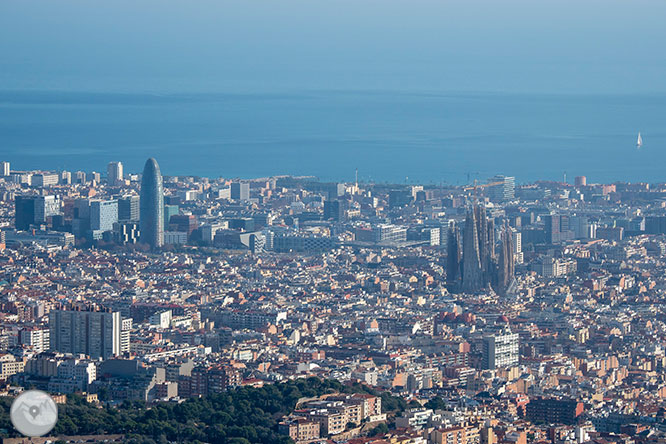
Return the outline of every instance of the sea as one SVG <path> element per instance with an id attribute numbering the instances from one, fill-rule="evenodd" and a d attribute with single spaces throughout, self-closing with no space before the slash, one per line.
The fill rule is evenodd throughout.
<path id="1" fill-rule="evenodd" d="M 118 93 L 55 91 L 0 91 L 0 160 L 9 160 L 14 170 L 34 169 L 105 172 L 109 161 L 122 161 L 127 172 L 140 172 L 147 157 L 156 157 L 164 175 L 186 175 L 231 178 L 250 178 L 280 175 L 312 175 L 327 181 L 353 181 L 356 169 L 360 182 L 459 185 L 501 174 L 515 176 L 518 184 L 542 180 L 573 181 L 575 176 L 586 175 L 589 183 L 607 183 L 617 181 L 666 182 L 666 95 L 521 94 L 486 92 L 464 92 L 338 91 L 284 91 L 272 93 L 202 93 L 192 94 Z M 639 131 L 644 145 L 638 150 L 636 142 Z"/>

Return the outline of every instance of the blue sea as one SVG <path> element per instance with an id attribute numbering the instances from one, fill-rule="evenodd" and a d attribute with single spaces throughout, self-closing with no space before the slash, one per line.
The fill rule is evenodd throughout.
<path id="1" fill-rule="evenodd" d="M 353 180 L 356 167 L 361 181 L 436 184 L 463 184 L 497 174 L 514 175 L 519 183 L 541 180 L 562 180 L 565 173 L 571 183 L 576 175 L 586 175 L 589 182 L 635 181 L 666 182 L 666 95 L 546 95 L 490 93 L 414 93 L 383 91 L 309 91 L 251 94 L 166 94 L 11 91 L 0 93 L 0 159 L 11 161 L 13 169 L 61 169 L 105 172 L 108 161 L 123 161 L 126 171 L 139 172 L 146 158 L 156 157 L 164 175 L 192 175 L 233 178 L 248 178 L 282 174 L 314 175 L 324 180 Z M 644 146 L 637 151 L 636 141 L 640 130 Z"/>

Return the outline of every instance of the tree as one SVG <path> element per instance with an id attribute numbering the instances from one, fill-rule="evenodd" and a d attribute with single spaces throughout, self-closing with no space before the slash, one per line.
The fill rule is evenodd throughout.
<path id="1" fill-rule="evenodd" d="M 147 405 L 144 401 L 126 401 L 121 406 L 100 408 L 86 402 L 81 396 L 68 396 L 67 404 L 59 405 L 59 419 L 53 433 L 61 435 L 94 434 L 125 434 L 125 442 L 136 444 L 154 444 L 166 442 L 174 442 L 194 444 L 200 442 L 227 444 L 294 444 L 290 437 L 278 434 L 279 419 L 293 411 L 299 398 L 303 396 L 313 397 L 345 389 L 353 393 L 366 393 L 368 388 L 361 385 L 345 387 L 337 381 L 310 378 L 259 387 L 242 387 L 206 397 L 189 399 L 181 403 L 159 403 Z M 8 418 L 12 398 L 0 398 L 0 431 L 0 437 L 13 437 L 17 435 Z M 396 408 L 405 408 L 405 401 L 386 393 L 382 395 L 383 402 L 393 403 Z"/>
<path id="2" fill-rule="evenodd" d="M 369 436 L 373 437 L 374 436 L 383 435 L 389 432 L 389 428 L 388 428 L 387 424 L 382 422 L 375 427 L 369 432 Z"/>

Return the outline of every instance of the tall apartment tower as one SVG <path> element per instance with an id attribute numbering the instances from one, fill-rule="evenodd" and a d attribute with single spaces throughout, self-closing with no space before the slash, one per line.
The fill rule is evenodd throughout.
<path id="1" fill-rule="evenodd" d="M 250 196 L 250 184 L 247 182 L 232 182 L 230 189 L 230 195 L 231 199 L 236 200 L 249 200 Z"/>
<path id="2" fill-rule="evenodd" d="M 149 158 L 146 162 L 144 167 L 141 185 L 140 198 L 140 238 L 141 242 L 149 245 L 154 248 L 162 247 L 164 240 L 164 206 L 163 185 L 161 172 L 157 161 L 153 158 Z"/>
<path id="3" fill-rule="evenodd" d="M 2 161 L 1 163 L 0 161 L 0 175 L 5 177 L 10 175 L 10 162 L 6 161 Z"/>
<path id="4" fill-rule="evenodd" d="M 483 340 L 483 351 L 482 355 L 483 368 L 493 370 L 497 368 L 517 366 L 519 362 L 519 335 L 507 329 L 498 334 L 486 336 Z"/>
<path id="5" fill-rule="evenodd" d="M 120 354 L 121 332 L 121 317 L 119 312 L 102 312 L 67 310 L 52 310 L 49 314 L 50 350 L 57 352 L 77 354 L 85 354 L 94 359 L 100 358 L 107 359 Z"/>
<path id="6" fill-rule="evenodd" d="M 123 166 L 122 162 L 110 162 L 107 167 L 107 180 L 110 185 L 114 185 L 123 180 Z"/>

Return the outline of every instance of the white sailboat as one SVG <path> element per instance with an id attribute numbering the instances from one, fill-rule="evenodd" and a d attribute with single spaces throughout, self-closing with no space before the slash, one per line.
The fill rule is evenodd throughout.
<path id="1" fill-rule="evenodd" d="M 637 149 L 640 149 L 643 143 L 642 144 L 642 139 L 640 131 L 638 134 L 637 143 Z"/>

